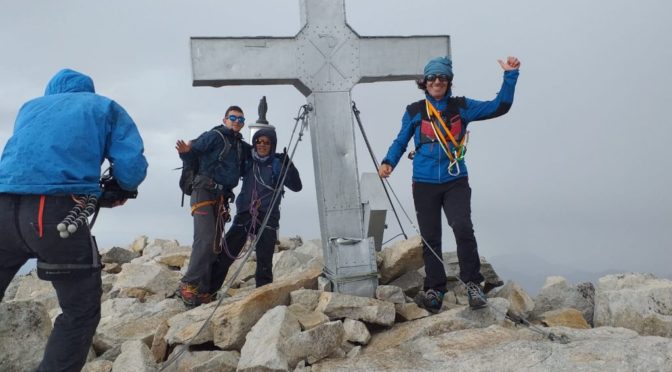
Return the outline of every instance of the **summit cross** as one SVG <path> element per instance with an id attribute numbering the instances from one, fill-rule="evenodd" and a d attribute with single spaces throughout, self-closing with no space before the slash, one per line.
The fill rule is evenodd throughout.
<path id="1" fill-rule="evenodd" d="M 348 247 L 329 244 L 339 240 L 347 245 L 356 240 L 366 240 L 366 235 L 355 149 L 355 132 L 351 106 L 351 89 L 358 83 L 385 81 L 413 80 L 422 75 L 423 67 L 429 58 L 441 55 L 450 55 L 450 41 L 448 36 L 368 37 L 360 37 L 346 22 L 344 0 L 300 0 L 302 29 L 293 37 L 191 37 L 193 86 L 265 85 L 292 84 L 306 97 L 313 110 L 309 119 L 320 226 L 326 272 L 339 277 L 343 273 L 359 276 L 351 270 L 339 270 L 346 266 L 375 267 L 375 255 L 359 254 L 348 258 L 349 253 L 337 251 Z M 345 289 L 354 295 L 363 291 Z M 363 295 L 371 295 L 370 287 Z"/>

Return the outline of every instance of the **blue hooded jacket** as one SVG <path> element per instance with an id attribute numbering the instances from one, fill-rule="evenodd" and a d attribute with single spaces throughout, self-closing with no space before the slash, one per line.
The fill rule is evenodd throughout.
<path id="1" fill-rule="evenodd" d="M 391 145 L 382 163 L 391 165 L 395 169 L 406 149 L 409 141 L 413 136 L 416 149 L 416 153 L 413 159 L 413 181 L 427 183 L 439 184 L 449 182 L 468 175 L 467 168 L 463 160 L 459 161 L 460 173 L 452 176 L 448 170 L 450 160 L 437 141 L 420 145 L 423 135 L 422 131 L 423 127 L 421 113 L 410 114 L 407 110 L 403 115 L 401 129 L 396 138 Z M 496 97 L 490 101 L 481 101 L 465 98 L 465 106 L 459 108 L 459 113 L 464 129 L 471 121 L 485 120 L 500 116 L 508 112 L 513 102 L 516 83 L 519 75 L 519 70 L 505 71 L 501 88 Z M 438 100 L 427 94 L 426 97 L 438 111 L 444 111 L 447 107 L 451 91 L 449 90 L 445 96 Z"/>
<path id="2" fill-rule="evenodd" d="M 93 82 L 90 77 L 72 70 L 65 69 L 58 72 L 47 85 L 44 96 L 24 103 L 17 116 L 13 134 L 5 146 L 0 163 L 0 193 L 45 195 L 100 194 L 99 180 L 102 164 L 106 158 L 113 165 L 113 175 L 124 190 L 135 190 L 145 178 L 148 164 L 143 154 L 143 142 L 134 122 L 121 106 L 108 98 L 95 94 Z"/>
<path id="3" fill-rule="evenodd" d="M 246 153 L 249 149 L 249 145 L 242 140 L 242 135 L 223 125 L 219 125 L 211 130 L 203 133 L 197 138 L 191 142 L 191 151 L 185 153 L 179 154 L 180 158 L 184 161 L 192 162 L 198 159 L 198 175 L 206 177 L 230 191 L 237 186 L 247 159 Z"/>
<path id="4" fill-rule="evenodd" d="M 233 224 L 243 225 L 249 222 L 249 217 L 254 191 L 259 202 L 258 210 L 259 216 L 258 224 L 262 222 L 266 212 L 269 210 L 275 187 L 284 171 L 282 166 L 284 155 L 275 153 L 277 142 L 275 130 L 265 128 L 258 131 L 254 134 L 252 142 L 254 145 L 259 137 L 266 136 L 271 140 L 271 147 L 269 156 L 263 160 L 253 156 L 246 165 L 241 191 L 236 201 L 236 217 Z M 302 189 L 302 183 L 298 171 L 292 162 L 288 170 L 284 185 L 291 190 L 297 192 Z M 280 213 L 279 208 L 281 199 L 279 196 L 272 210 L 267 225 L 271 228 L 277 229 L 279 225 Z M 251 151 L 256 152 L 254 146 Z"/>

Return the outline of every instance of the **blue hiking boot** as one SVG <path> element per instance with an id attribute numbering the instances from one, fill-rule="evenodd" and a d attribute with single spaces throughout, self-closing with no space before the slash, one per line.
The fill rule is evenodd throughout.
<path id="1" fill-rule="evenodd" d="M 421 307 L 434 314 L 439 313 L 442 307 L 444 295 L 444 292 L 438 290 L 430 289 L 427 291 L 422 299 Z"/>
<path id="2" fill-rule="evenodd" d="M 479 284 L 472 282 L 468 282 L 466 285 L 469 305 L 471 309 L 478 309 L 483 308 L 487 306 L 487 300 L 486 296 L 483 291 L 483 290 Z"/>

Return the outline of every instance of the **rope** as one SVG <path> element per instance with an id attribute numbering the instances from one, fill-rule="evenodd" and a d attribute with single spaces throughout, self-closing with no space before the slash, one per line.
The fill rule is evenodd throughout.
<path id="1" fill-rule="evenodd" d="M 460 144 L 458 144 L 448 127 L 443 120 L 440 114 L 427 98 L 425 101 L 427 114 L 431 124 L 431 127 L 441 147 L 446 154 L 450 161 L 448 169 L 449 174 L 456 176 L 460 174 L 461 170 L 459 165 L 459 161 L 464 159 L 466 152 L 466 144 L 468 140 L 468 131 L 462 139 Z M 453 152 L 450 151 L 450 145 L 433 118 L 437 119 L 448 137 L 454 148 Z M 451 170 L 455 167 L 456 171 Z"/>
<path id="2" fill-rule="evenodd" d="M 289 167 L 286 168 L 282 174 L 277 187 L 273 195 L 269 210 L 265 215 L 264 219 L 260 228 L 261 233 L 256 236 L 249 249 L 242 259 L 243 260 L 227 284 L 226 282 L 220 291 L 225 294 L 236 279 L 254 250 L 265 228 L 271 213 L 270 213 L 278 199 L 279 191 L 283 186 Z M 221 296 L 217 303 L 214 307 L 211 312 L 197 332 L 181 347 L 179 351 L 173 354 L 162 366 L 159 371 L 163 371 L 180 358 L 185 351 L 191 346 L 192 342 L 200 335 L 208 324 L 223 301 L 226 296 Z M 289 159 L 290 162 L 296 151 L 299 142 L 302 141 L 303 132 L 307 127 L 307 117 L 309 112 L 313 110 L 312 106 L 305 104 L 299 109 L 299 113 L 295 119 L 295 123 L 290 142 L 289 147 L 291 147 L 293 138 L 298 126 L 300 120 L 301 124 L 297 140 L 294 144 Z"/>

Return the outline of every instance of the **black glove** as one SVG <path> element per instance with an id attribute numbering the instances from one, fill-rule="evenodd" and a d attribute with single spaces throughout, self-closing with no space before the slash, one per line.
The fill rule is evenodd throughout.
<path id="1" fill-rule="evenodd" d="M 278 154 L 278 157 L 281 161 L 283 165 L 287 163 L 287 164 L 291 164 L 291 160 L 287 152 L 287 147 L 283 148 L 283 152 L 280 154 Z"/>

